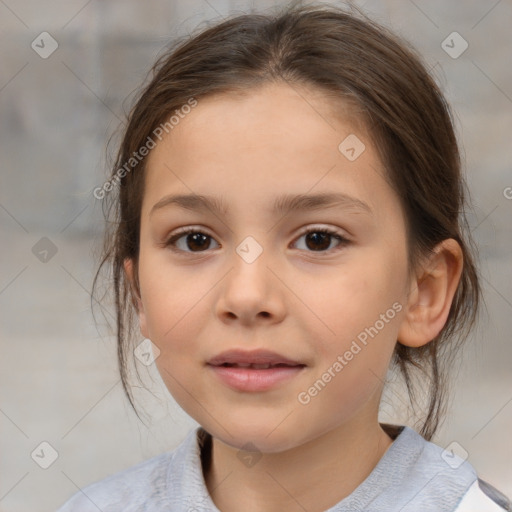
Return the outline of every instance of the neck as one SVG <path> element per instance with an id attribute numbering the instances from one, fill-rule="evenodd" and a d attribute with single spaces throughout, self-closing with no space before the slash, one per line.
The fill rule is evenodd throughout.
<path id="1" fill-rule="evenodd" d="M 210 463 L 204 465 L 205 480 L 209 493 L 216 506 L 224 512 L 244 510 L 248 512 L 301 511 L 322 511 L 331 507 L 352 493 L 369 475 L 392 443 L 391 438 L 376 421 L 369 425 L 343 425 L 295 448 L 277 453 L 264 453 L 254 466 L 246 467 L 237 456 L 240 451 L 213 437 Z"/>

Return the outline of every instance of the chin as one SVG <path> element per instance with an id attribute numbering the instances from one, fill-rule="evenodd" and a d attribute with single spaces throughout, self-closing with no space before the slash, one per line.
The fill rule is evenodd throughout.
<path id="1" fill-rule="evenodd" d="M 296 422 L 283 422 L 285 415 L 277 419 L 274 417 L 266 418 L 261 414 L 255 414 L 253 418 L 248 415 L 238 418 L 233 418 L 226 415 L 225 420 L 225 424 L 229 434 L 218 424 L 209 420 L 205 423 L 201 423 L 204 427 L 212 436 L 226 444 L 236 449 L 243 449 L 249 444 L 255 446 L 261 453 L 278 453 L 295 447 L 305 442 L 302 438 L 304 432 L 297 432 L 298 426 Z"/>

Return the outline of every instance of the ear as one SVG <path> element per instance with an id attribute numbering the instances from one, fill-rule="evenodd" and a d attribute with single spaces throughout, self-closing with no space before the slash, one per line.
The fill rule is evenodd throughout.
<path id="1" fill-rule="evenodd" d="M 147 327 L 146 318 L 142 301 L 136 286 L 134 272 L 134 263 L 132 259 L 126 258 L 123 264 L 126 277 L 130 284 L 132 303 L 136 310 L 138 315 L 139 322 L 141 334 L 146 338 L 149 338 Z"/>
<path id="2" fill-rule="evenodd" d="M 402 345 L 413 347 L 420 347 L 433 340 L 439 333 L 445 325 L 461 275 L 463 266 L 463 257 L 461 247 L 455 239 L 446 239 L 436 246 L 433 253 L 416 273 L 416 278 L 411 281 L 405 315 L 399 330 L 397 338 Z"/>

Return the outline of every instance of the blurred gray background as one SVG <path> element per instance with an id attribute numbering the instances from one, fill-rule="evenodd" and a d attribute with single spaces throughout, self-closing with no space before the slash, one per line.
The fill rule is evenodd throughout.
<path id="1" fill-rule="evenodd" d="M 119 126 L 131 104 L 131 96 L 164 46 L 174 37 L 187 34 L 198 25 L 254 9 L 265 11 L 284 2 L 219 0 L 170 1 L 102 0 L 0 0 L 0 148 L 1 154 L 0 221 L 2 237 L 2 263 L 0 273 L 1 356 L 0 363 L 0 512 L 53 511 L 79 488 L 177 445 L 195 424 L 170 398 L 152 366 L 141 370 L 151 391 L 136 390 L 136 396 L 146 412 L 146 424 L 141 423 L 126 403 L 118 376 L 114 338 L 108 335 L 105 319 L 99 313 L 97 327 L 92 319 L 89 296 L 102 230 L 101 202 L 93 198 L 92 190 L 105 181 L 107 140 Z M 379 22 L 388 25 L 418 48 L 433 71 L 454 108 L 473 202 L 470 218 L 472 233 L 480 249 L 481 271 L 488 311 L 464 351 L 460 368 L 454 368 L 454 389 L 449 416 L 434 442 L 445 447 L 455 440 L 482 477 L 512 497 L 512 345 L 511 338 L 512 298 L 511 229 L 512 199 L 511 145 L 512 121 L 512 1 L 462 1 L 390 0 L 355 2 Z M 441 44 L 455 30 L 469 45 L 457 59 L 452 56 L 462 49 L 463 41 L 456 38 L 451 57 Z M 397 408 L 383 407 L 382 420 L 405 422 Z M 388 395 L 385 404 L 397 402 L 398 390 Z M 105 315 L 112 322 L 113 306 L 104 304 Z"/>

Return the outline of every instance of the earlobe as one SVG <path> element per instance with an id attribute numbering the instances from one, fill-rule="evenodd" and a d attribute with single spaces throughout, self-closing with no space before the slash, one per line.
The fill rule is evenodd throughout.
<path id="1" fill-rule="evenodd" d="M 423 346 L 435 338 L 443 328 L 448 317 L 453 299 L 459 283 L 463 266 L 463 257 L 460 245 L 453 239 L 446 239 L 438 244 L 434 249 L 432 254 L 418 272 L 416 279 L 412 281 L 404 317 L 398 335 L 398 341 L 403 345 L 413 347 Z"/>
<path id="2" fill-rule="evenodd" d="M 130 293 L 132 301 L 132 304 L 136 310 L 138 316 L 141 334 L 146 338 L 149 338 L 146 322 L 146 318 L 144 310 L 144 307 L 135 282 L 134 267 L 133 260 L 129 258 L 125 259 L 123 264 L 125 273 L 127 279 L 130 284 Z"/>

